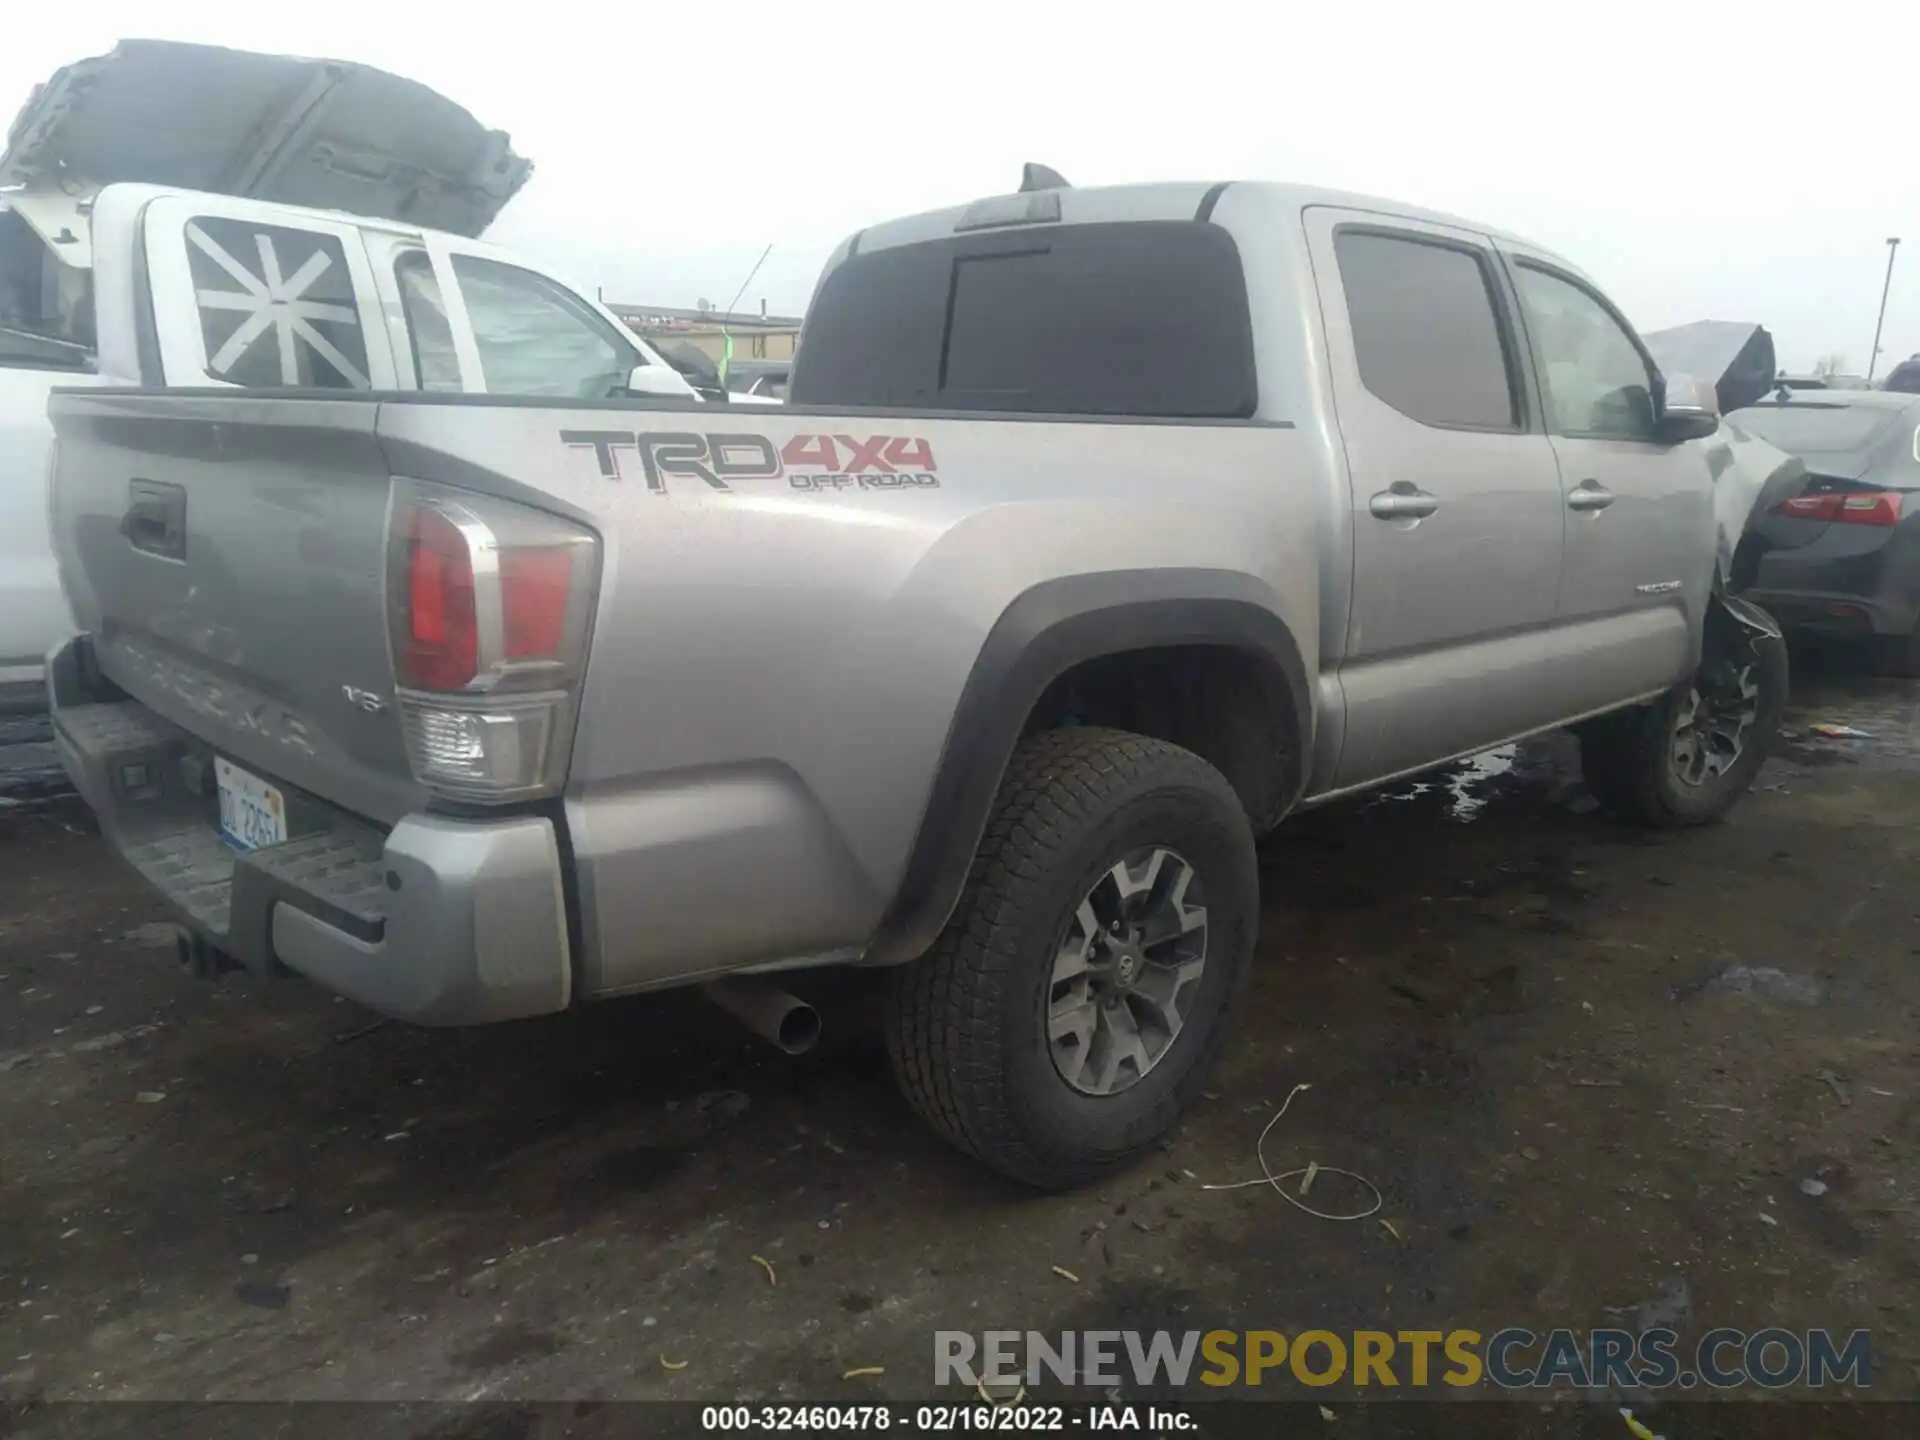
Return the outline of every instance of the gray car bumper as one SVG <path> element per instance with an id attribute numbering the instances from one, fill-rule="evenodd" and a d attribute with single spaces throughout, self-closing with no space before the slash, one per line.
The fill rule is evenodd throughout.
<path id="1" fill-rule="evenodd" d="M 1755 586 L 1742 594 L 1769 611 L 1788 632 L 1846 641 L 1906 635 L 1914 629 L 1915 617 L 1910 606 L 1845 589 L 1818 591 Z"/>
<path id="2" fill-rule="evenodd" d="M 1920 518 L 1917 514 L 1894 529 L 1838 524 L 1821 527 L 1810 541 L 1770 548 L 1762 555 L 1754 577 L 1744 593 L 1773 612 L 1790 631 L 1847 638 L 1902 637 L 1912 634 L 1920 617 Z M 1814 528 L 1810 522 L 1786 522 L 1779 534 L 1797 539 Z"/>
<path id="3" fill-rule="evenodd" d="M 0 715 L 41 713 L 47 708 L 45 676 L 38 664 L 19 664 L 15 665 L 0 665 Z"/>
<path id="4" fill-rule="evenodd" d="M 136 701 L 65 704 L 56 684 L 53 711 L 55 741 L 65 769 L 116 848 L 165 897 L 179 922 L 217 950 L 262 975 L 284 966 L 386 1014 L 428 1025 L 476 1024 L 558 1011 L 571 999 L 571 965 L 558 838 L 550 818 L 523 814 L 484 822 L 416 813 L 388 831 L 304 796 L 288 841 L 243 854 L 220 836 L 211 752 Z"/>

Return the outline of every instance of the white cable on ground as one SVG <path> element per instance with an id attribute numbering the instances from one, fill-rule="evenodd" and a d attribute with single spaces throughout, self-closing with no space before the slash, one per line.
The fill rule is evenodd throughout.
<path id="1" fill-rule="evenodd" d="M 1256 1143 L 1256 1157 L 1262 1171 L 1262 1178 L 1201 1186 L 1206 1191 L 1223 1191 L 1267 1184 L 1291 1205 L 1309 1215 L 1326 1221 L 1351 1222 L 1371 1217 L 1384 1208 L 1384 1197 L 1373 1183 L 1357 1173 L 1336 1167 L 1312 1164 L 1277 1174 L 1271 1170 L 1263 1150 L 1268 1135 L 1283 1117 L 1295 1096 L 1311 1087 L 1309 1082 L 1301 1082 L 1292 1089 L 1276 1114 L 1267 1122 Z M 1335 1214 L 1316 1209 L 1285 1188 L 1283 1182 L 1311 1174 L 1316 1175 L 1340 1175 L 1356 1182 L 1373 1195 L 1373 1202 L 1368 1208 L 1351 1214 Z"/>

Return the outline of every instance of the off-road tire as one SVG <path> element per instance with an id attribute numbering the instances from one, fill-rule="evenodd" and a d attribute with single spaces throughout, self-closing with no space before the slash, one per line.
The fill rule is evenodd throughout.
<path id="1" fill-rule="evenodd" d="M 1622 819 L 1654 828 L 1682 828 L 1716 822 L 1749 789 L 1777 735 L 1788 692 L 1789 666 L 1786 644 L 1779 637 L 1755 635 L 1717 613 L 1710 616 L 1706 641 L 1708 664 L 1716 646 L 1743 646 L 1750 652 L 1759 689 L 1759 712 L 1737 761 L 1725 771 L 1698 785 L 1688 785 L 1677 773 L 1673 760 L 1673 736 L 1692 684 L 1689 678 L 1652 704 L 1593 721 L 1579 728 L 1583 779 L 1602 808 Z"/>
<path id="2" fill-rule="evenodd" d="M 1125 1165 L 1163 1139 L 1198 1093 L 1226 1038 L 1226 1010 L 1243 985 L 1257 930 L 1260 891 L 1253 839 L 1242 804 L 1224 778 L 1199 757 L 1177 746 L 1124 731 L 1087 727 L 1044 732 L 1022 741 L 1009 766 L 956 911 L 931 950 L 888 976 L 886 1031 L 892 1065 L 909 1103 L 945 1140 L 1025 1185 L 1051 1190 L 1071 1189 Z M 1079 1092 L 1062 1079 L 1050 1053 L 1045 1014 L 1055 955 L 1072 914 L 1099 875 L 1130 851 L 1147 844 L 1174 848 L 1190 862 L 1205 888 L 1208 933 L 1206 965 L 1185 1023 L 1163 1056 L 1129 1089 L 1100 1097 Z"/>

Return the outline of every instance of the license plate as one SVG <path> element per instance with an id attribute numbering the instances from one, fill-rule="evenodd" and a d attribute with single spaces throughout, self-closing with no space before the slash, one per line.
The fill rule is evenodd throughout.
<path id="1" fill-rule="evenodd" d="M 287 837 L 284 799 L 279 789 L 222 758 L 216 757 L 215 763 L 221 827 L 227 841 L 241 850 L 251 850 L 283 842 Z"/>

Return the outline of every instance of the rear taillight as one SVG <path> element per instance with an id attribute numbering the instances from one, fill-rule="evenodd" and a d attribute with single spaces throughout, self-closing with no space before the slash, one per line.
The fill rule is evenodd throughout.
<path id="1" fill-rule="evenodd" d="M 1900 523 L 1903 493 L 1896 491 L 1830 491 L 1803 494 L 1781 502 L 1775 512 L 1787 517 L 1829 522 L 1891 527 Z"/>
<path id="2" fill-rule="evenodd" d="M 458 690 L 470 682 L 478 671 L 478 634 L 474 592 L 475 580 L 468 540 L 453 520 L 438 509 L 416 504 L 407 512 L 407 626 L 397 658 L 400 684 L 434 692 Z"/>
<path id="3" fill-rule="evenodd" d="M 521 799 L 552 793 L 563 782 L 575 704 L 584 669 L 591 608 L 597 579 L 598 541 L 589 531 L 567 520 L 510 502 L 413 482 L 398 482 L 388 596 L 398 697 L 411 766 L 419 782 L 447 798 L 485 802 Z"/>
<path id="4" fill-rule="evenodd" d="M 501 554 L 500 561 L 504 653 L 509 661 L 538 660 L 556 655 L 562 645 L 571 592 L 575 557 L 569 547 L 530 548 Z"/>

